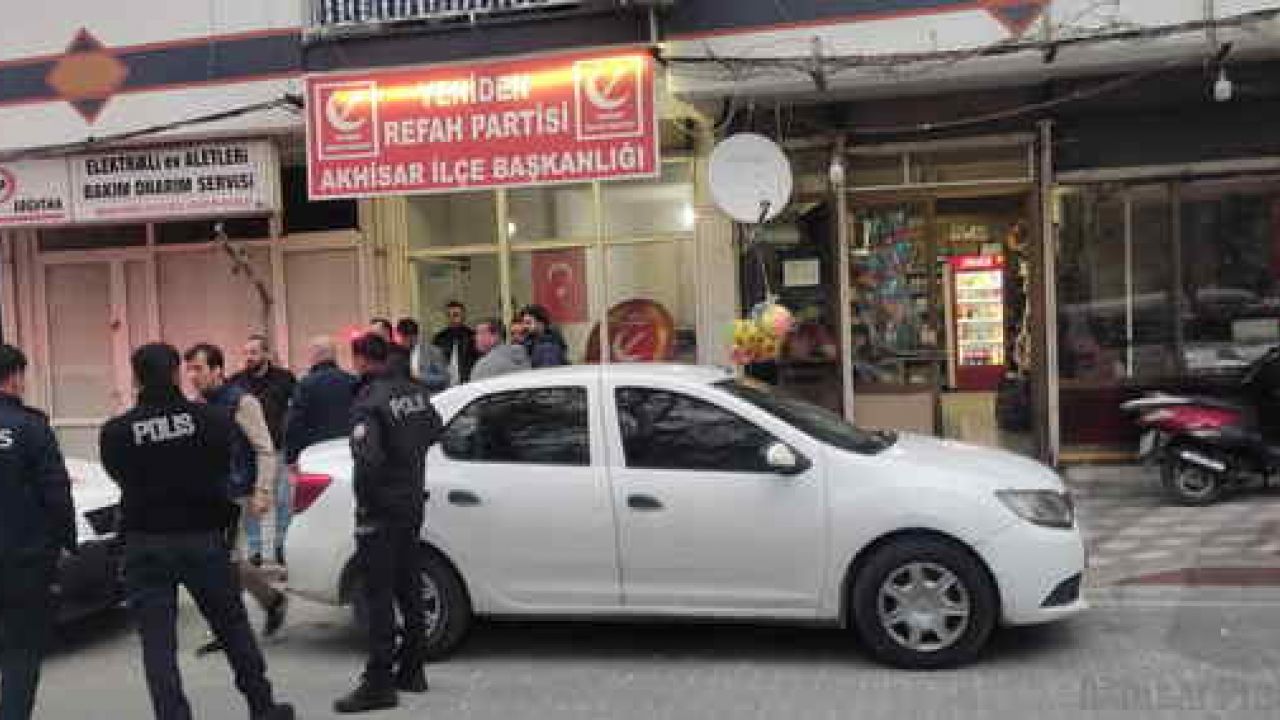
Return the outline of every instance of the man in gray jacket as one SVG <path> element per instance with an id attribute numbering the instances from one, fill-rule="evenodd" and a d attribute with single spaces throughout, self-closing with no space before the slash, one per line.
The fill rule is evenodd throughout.
<path id="1" fill-rule="evenodd" d="M 475 327 L 475 343 L 477 351 L 481 356 L 472 370 L 469 380 L 476 381 L 513 372 L 531 369 L 531 364 L 526 349 L 521 345 L 506 343 L 506 330 L 501 321 L 495 318 L 488 318 L 479 322 Z"/>

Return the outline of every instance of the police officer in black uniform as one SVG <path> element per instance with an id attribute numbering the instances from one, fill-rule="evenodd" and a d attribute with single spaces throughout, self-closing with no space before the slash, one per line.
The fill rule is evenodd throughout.
<path id="1" fill-rule="evenodd" d="M 337 713 L 354 713 L 397 706 L 397 690 L 425 693 L 425 611 L 420 570 L 421 540 L 425 500 L 425 460 L 427 451 L 440 435 L 443 423 L 428 398 L 430 392 L 424 385 L 388 367 L 390 343 L 378 335 L 370 334 L 353 341 L 354 361 L 363 381 L 354 405 L 351 444 L 355 466 L 357 564 L 362 578 L 368 609 L 369 657 L 361 684 L 350 694 L 334 703 Z M 403 642 L 397 652 L 394 606 L 398 606 L 404 622 Z"/>
<path id="2" fill-rule="evenodd" d="M 21 350 L 6 344 L 0 346 L 0 720 L 27 720 L 33 711 L 43 651 L 49 639 L 54 617 L 51 587 L 55 584 L 58 557 L 62 551 L 75 552 L 76 533 L 69 479 L 59 447 L 45 415 L 22 404 L 27 361 Z"/>
<path id="3" fill-rule="evenodd" d="M 171 345 L 153 344 L 141 347 L 132 356 L 132 370 L 139 389 L 137 406 L 103 426 L 100 441 L 102 461 L 112 479 L 121 486 L 126 579 L 129 601 L 137 619 L 142 642 L 145 674 L 157 720 L 190 720 L 193 714 L 183 690 L 176 658 L 177 587 L 180 583 L 187 589 L 225 650 L 238 688 L 247 700 L 252 720 L 293 720 L 293 706 L 275 703 L 263 656 L 254 639 L 230 558 L 229 531 L 236 523 L 235 505 L 227 498 L 226 483 L 232 464 L 233 419 L 223 408 L 189 402 L 178 389 L 179 355 Z"/>

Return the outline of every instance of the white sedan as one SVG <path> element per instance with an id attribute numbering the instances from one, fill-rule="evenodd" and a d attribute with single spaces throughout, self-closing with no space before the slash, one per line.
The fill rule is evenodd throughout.
<path id="1" fill-rule="evenodd" d="M 428 457 L 424 571 L 429 599 L 429 647 L 438 658 L 459 646 L 474 616 L 537 618 L 687 618 L 830 624 L 854 629 L 873 655 L 886 663 L 914 668 L 954 666 L 976 658 L 997 624 L 1032 624 L 1068 618 L 1087 607 L 1080 591 L 1086 555 L 1069 496 L 1057 474 L 1036 462 L 1002 452 L 912 435 L 860 430 L 817 407 L 736 380 L 724 370 L 686 366 L 610 365 L 527 371 L 454 388 L 433 398 L 448 428 Z M 330 441 L 302 454 L 296 517 L 287 539 L 291 591 L 318 602 L 360 605 L 360 578 L 354 562 L 352 464 L 346 441 Z"/>
<path id="2" fill-rule="evenodd" d="M 78 552 L 60 562 L 58 581 L 60 591 L 58 616 L 61 621 L 70 621 L 117 605 L 123 600 L 122 563 L 122 549 L 118 529 L 120 509 L 120 492 L 99 463 L 85 460 L 67 459 L 65 464 L 72 481 L 72 496 L 75 507 Z"/>

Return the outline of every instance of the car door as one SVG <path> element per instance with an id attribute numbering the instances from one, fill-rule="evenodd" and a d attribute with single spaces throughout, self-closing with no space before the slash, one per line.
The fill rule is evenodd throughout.
<path id="1" fill-rule="evenodd" d="M 562 612 L 580 609 L 617 607 L 620 603 L 615 530 L 607 479 L 601 461 L 598 386 L 570 385 L 491 392 L 472 401 L 453 417 L 429 459 L 431 496 L 428 526 L 462 568 L 481 611 L 497 612 Z"/>
<path id="2" fill-rule="evenodd" d="M 826 548 L 826 497 L 821 447 L 779 422 L 768 423 L 762 413 L 709 386 L 672 389 L 617 383 L 610 385 L 610 472 L 618 521 L 624 603 L 631 610 L 679 611 L 686 610 L 748 615 L 809 615 L 816 611 L 824 579 Z M 812 464 L 800 473 L 785 475 L 771 469 L 764 456 L 767 448 L 781 441 Z"/>

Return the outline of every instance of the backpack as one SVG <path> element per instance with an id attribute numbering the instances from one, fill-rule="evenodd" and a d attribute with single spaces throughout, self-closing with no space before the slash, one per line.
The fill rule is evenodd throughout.
<path id="1" fill-rule="evenodd" d="M 234 500 L 251 495 L 257 483 L 257 464 L 254 451 L 248 437 L 234 419 L 241 402 L 248 393 L 241 387 L 227 383 L 209 398 L 209 403 L 228 412 L 233 420 L 233 430 L 231 444 L 231 470 L 227 483 L 228 496 Z"/>

